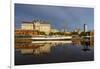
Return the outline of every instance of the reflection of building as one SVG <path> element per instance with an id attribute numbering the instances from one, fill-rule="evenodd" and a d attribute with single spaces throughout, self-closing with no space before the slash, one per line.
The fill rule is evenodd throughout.
<path id="1" fill-rule="evenodd" d="M 29 46 L 29 44 L 26 48 L 26 46 L 17 46 L 16 48 L 21 50 L 21 54 L 33 54 L 37 55 L 42 54 L 50 53 L 51 49 L 51 45 L 53 44 L 39 44 L 41 45 L 38 44 L 36 45 Z M 34 48 L 34 46 L 35 46 L 35 47 Z"/>
<path id="2" fill-rule="evenodd" d="M 32 54 L 33 53 L 33 49 L 21 49 L 21 53 L 24 54 Z"/>
<path id="3" fill-rule="evenodd" d="M 40 47 L 34 50 L 34 54 L 41 54 L 46 53 L 50 53 L 51 49 L 51 45 L 49 44 L 44 44 L 44 46 L 40 46 Z"/>
<path id="4" fill-rule="evenodd" d="M 21 26 L 21 29 L 28 30 L 37 30 L 41 32 L 46 32 L 44 33 L 49 34 L 51 30 L 51 26 L 48 22 L 39 20 L 33 20 L 32 22 L 28 22 L 24 21 L 23 22 Z"/>
<path id="5" fill-rule="evenodd" d="M 52 47 L 57 46 L 59 46 L 59 44 L 64 44 L 69 43 L 67 44 L 72 43 L 72 41 L 33 41 L 33 43 L 19 43 L 21 42 L 15 43 L 15 48 L 20 50 L 17 50 L 21 52 L 21 54 L 31 54 L 36 55 L 47 54 L 51 52 L 52 48 Z M 41 43 L 40 44 L 40 42 L 41 42 Z"/>

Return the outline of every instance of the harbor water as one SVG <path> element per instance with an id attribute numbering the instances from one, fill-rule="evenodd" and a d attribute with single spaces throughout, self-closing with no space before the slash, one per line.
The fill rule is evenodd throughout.
<path id="1" fill-rule="evenodd" d="M 87 61 L 93 61 L 94 59 L 94 45 L 89 42 L 82 42 L 80 41 L 74 42 L 70 40 L 66 41 L 34 41 L 31 43 L 16 43 L 15 46 L 15 65 L 23 65 L 34 64 L 38 64 L 53 63 L 66 62 Z"/>

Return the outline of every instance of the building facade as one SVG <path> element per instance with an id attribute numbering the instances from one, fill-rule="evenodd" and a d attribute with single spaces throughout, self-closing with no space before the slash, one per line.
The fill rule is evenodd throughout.
<path id="1" fill-rule="evenodd" d="M 33 30 L 33 23 L 31 22 L 23 22 L 21 25 L 21 29 L 26 30 Z"/>
<path id="2" fill-rule="evenodd" d="M 51 32 L 59 32 L 59 30 L 55 29 L 51 29 Z"/>
<path id="3" fill-rule="evenodd" d="M 87 24 L 84 24 L 84 32 L 87 32 Z"/>
<path id="4" fill-rule="evenodd" d="M 51 25 L 47 22 L 38 20 L 34 20 L 31 22 L 23 22 L 21 26 L 21 29 L 28 30 L 37 30 L 41 32 L 46 32 L 44 33 L 49 34 L 51 30 Z"/>
<path id="5" fill-rule="evenodd" d="M 34 30 L 37 30 L 41 32 L 46 32 L 44 33 L 49 34 L 51 31 L 51 25 L 49 23 L 40 21 L 36 21 L 38 22 L 34 22 Z"/>

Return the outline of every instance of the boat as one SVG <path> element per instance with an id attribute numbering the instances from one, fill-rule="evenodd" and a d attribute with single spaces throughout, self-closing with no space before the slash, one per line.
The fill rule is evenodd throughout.
<path id="1" fill-rule="evenodd" d="M 71 40 L 72 38 L 72 36 L 35 36 L 31 38 L 33 41 L 45 41 L 43 40 L 47 41 L 51 41 L 50 40 L 52 41 L 55 40 L 53 41 L 57 40 L 55 41 L 64 40 Z"/>

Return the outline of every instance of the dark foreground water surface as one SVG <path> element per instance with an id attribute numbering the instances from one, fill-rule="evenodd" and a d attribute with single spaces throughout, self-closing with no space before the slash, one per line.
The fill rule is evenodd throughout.
<path id="1" fill-rule="evenodd" d="M 15 51 L 15 65 L 21 65 L 36 64 L 50 63 L 65 62 L 69 62 L 84 61 L 90 61 L 94 60 L 94 46 L 90 44 L 83 43 L 83 44 L 79 42 L 80 43 L 74 43 L 70 41 L 35 41 L 37 42 L 29 43 L 18 43 L 14 46 L 16 46 Z"/>

